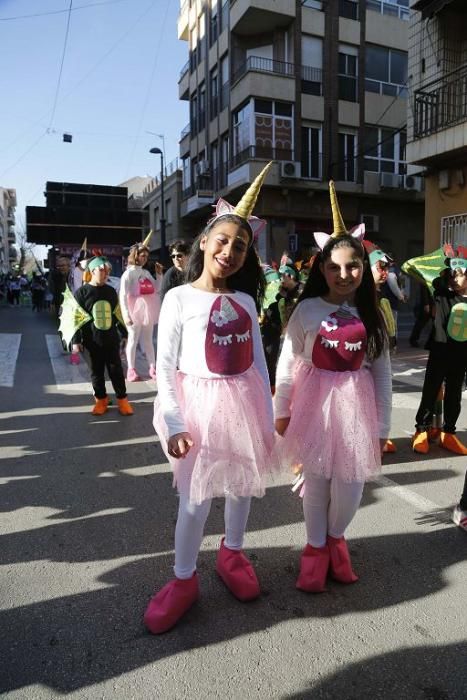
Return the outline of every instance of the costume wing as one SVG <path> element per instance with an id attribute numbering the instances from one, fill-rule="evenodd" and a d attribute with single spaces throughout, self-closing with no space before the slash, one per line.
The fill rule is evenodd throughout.
<path id="1" fill-rule="evenodd" d="M 115 307 L 113 312 L 117 320 L 121 325 L 124 328 L 126 328 L 126 325 L 124 321 L 122 316 L 120 304 L 116 304 L 118 305 Z"/>
<path id="2" fill-rule="evenodd" d="M 67 286 L 64 291 L 60 319 L 59 330 L 66 345 L 69 346 L 75 333 L 86 323 L 93 318 L 80 306 Z"/>
<path id="3" fill-rule="evenodd" d="M 278 293 L 280 288 L 281 282 L 279 279 L 274 279 L 266 284 L 265 294 L 263 304 L 263 310 L 267 310 L 271 304 L 276 301 L 276 296 Z"/>
<path id="4" fill-rule="evenodd" d="M 446 267 L 445 261 L 446 255 L 442 248 L 439 249 L 429 254 L 411 259 L 403 263 L 402 268 L 403 272 L 415 278 L 427 286 L 430 292 L 433 293 L 433 282 Z"/>

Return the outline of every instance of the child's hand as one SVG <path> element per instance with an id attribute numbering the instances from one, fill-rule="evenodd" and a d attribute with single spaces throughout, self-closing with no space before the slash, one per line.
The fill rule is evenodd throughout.
<path id="1" fill-rule="evenodd" d="M 169 455 L 173 457 L 178 459 L 186 457 L 186 456 L 194 443 L 191 436 L 189 432 L 181 432 L 183 433 L 178 433 L 170 437 L 168 441 L 168 451 Z"/>
<path id="2" fill-rule="evenodd" d="M 288 426 L 290 421 L 290 417 L 285 417 L 287 418 L 277 418 L 275 421 L 275 428 L 277 433 L 282 436 L 285 432 Z"/>
<path id="3" fill-rule="evenodd" d="M 83 346 L 80 344 L 73 344 L 72 347 L 72 353 L 76 354 L 77 353 L 83 352 Z"/>

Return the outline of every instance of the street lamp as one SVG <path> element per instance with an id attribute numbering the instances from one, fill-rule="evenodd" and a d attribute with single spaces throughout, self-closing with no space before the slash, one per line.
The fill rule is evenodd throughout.
<path id="1" fill-rule="evenodd" d="M 164 266 L 167 262 L 166 249 L 165 209 L 164 192 L 164 155 L 162 150 L 156 146 L 150 149 L 150 154 L 159 154 L 161 157 L 161 177 L 160 194 L 161 198 L 160 215 L 161 241 L 161 261 Z M 155 224 L 153 228 L 156 228 Z"/>

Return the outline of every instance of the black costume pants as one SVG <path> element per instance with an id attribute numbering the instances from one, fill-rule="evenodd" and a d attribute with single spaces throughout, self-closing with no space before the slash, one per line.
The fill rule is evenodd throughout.
<path id="1" fill-rule="evenodd" d="M 465 477 L 464 489 L 461 498 L 460 503 L 460 507 L 463 511 L 467 511 L 467 471 Z"/>
<path id="2" fill-rule="evenodd" d="M 439 343 L 433 342 L 427 363 L 421 401 L 416 417 L 416 429 L 422 431 L 431 427 L 437 396 L 444 380 L 445 384 L 444 407 L 444 417 L 443 432 L 455 433 L 457 420 L 461 410 L 462 391 L 466 368 L 466 350 L 463 343 L 453 352 L 451 343 Z"/>
<path id="3" fill-rule="evenodd" d="M 122 365 L 120 357 L 118 344 L 114 347 L 102 347 L 94 343 L 85 346 L 90 355 L 91 373 L 91 380 L 95 397 L 98 399 L 106 398 L 107 394 L 105 386 L 105 369 L 107 369 L 110 379 L 118 400 L 127 396 L 126 387 Z"/>
<path id="4" fill-rule="evenodd" d="M 421 334 L 425 326 L 432 321 L 432 317 L 430 313 L 426 313 L 422 307 L 418 312 L 410 337 L 410 344 L 418 343 Z"/>

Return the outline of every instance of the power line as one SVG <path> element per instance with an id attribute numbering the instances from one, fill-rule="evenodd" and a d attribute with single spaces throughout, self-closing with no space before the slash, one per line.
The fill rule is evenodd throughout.
<path id="1" fill-rule="evenodd" d="M 25 15 L 8 17 L 0 17 L 0 21 L 10 21 L 29 18 L 33 18 L 51 15 L 61 14 L 70 11 L 66 9 L 64 10 L 60 10 L 50 11 Z M 72 10 L 74 11 L 102 5 L 109 5 L 127 1 L 128 0 L 101 0 L 103 1 L 86 4 L 86 5 L 77 6 Z"/>
<path id="2" fill-rule="evenodd" d="M 63 49 L 57 84 L 55 94 L 53 106 L 49 124 L 49 130 L 51 128 L 55 114 L 61 81 L 62 74 L 63 68 L 67 45 L 68 39 L 71 16 L 72 6 L 73 0 L 70 0 L 65 36 Z"/>

